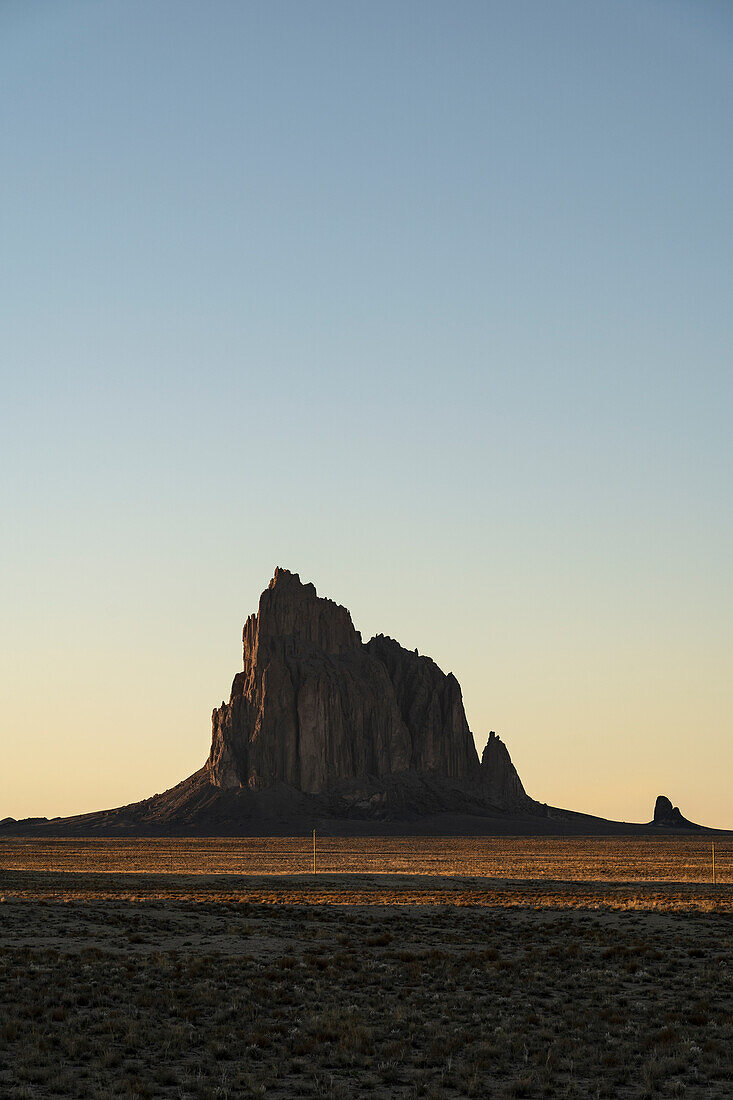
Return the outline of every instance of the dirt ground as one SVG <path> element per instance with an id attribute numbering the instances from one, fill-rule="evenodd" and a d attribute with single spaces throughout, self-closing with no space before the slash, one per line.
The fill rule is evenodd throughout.
<path id="1" fill-rule="evenodd" d="M 5 1097 L 395 1097 L 691 1097 L 728 1099 L 733 1095 L 733 887 L 666 883 L 573 883 L 395 875 L 260 876 L 73 874 L 0 870 L 0 1096 Z"/>

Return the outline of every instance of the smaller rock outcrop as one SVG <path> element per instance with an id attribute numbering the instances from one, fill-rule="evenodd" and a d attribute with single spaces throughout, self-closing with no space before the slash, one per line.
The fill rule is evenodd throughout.
<path id="1" fill-rule="evenodd" d="M 486 745 L 483 751 L 480 765 L 483 785 L 486 790 L 489 800 L 500 806 L 520 807 L 528 805 L 531 801 L 525 792 L 519 776 L 512 762 L 507 747 L 495 732 L 491 731 Z"/>
<path id="2" fill-rule="evenodd" d="M 682 815 L 678 807 L 674 806 L 669 798 L 663 795 L 659 795 L 656 800 L 654 812 L 653 824 L 662 827 L 679 829 L 680 828 L 697 830 L 703 827 L 691 822 Z"/>

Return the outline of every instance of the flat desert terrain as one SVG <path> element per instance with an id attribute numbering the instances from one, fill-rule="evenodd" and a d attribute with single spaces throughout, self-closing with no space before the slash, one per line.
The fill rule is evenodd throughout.
<path id="1" fill-rule="evenodd" d="M 666 881 L 708 884 L 711 880 L 711 843 L 715 843 L 717 880 L 733 884 L 733 835 L 691 837 L 478 837 L 474 838 L 382 837 L 317 838 L 317 871 L 336 873 L 408 873 L 580 881 Z M 104 839 L 53 838 L 48 840 L 0 838 L 0 869 L 74 871 L 289 875 L 313 872 L 313 840 L 309 837 L 236 838 Z"/>
<path id="2" fill-rule="evenodd" d="M 711 885 L 710 839 L 349 839 L 318 842 L 317 875 L 312 875 L 312 838 L 268 840 L 1 841 L 0 856 L 0 1097 L 488 1097 L 732 1097 L 733 1093 L 733 889 L 731 837 L 716 841 L 717 885 Z"/>

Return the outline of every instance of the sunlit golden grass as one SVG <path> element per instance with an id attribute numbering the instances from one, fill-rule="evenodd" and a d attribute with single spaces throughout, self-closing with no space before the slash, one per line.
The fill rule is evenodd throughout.
<path id="1" fill-rule="evenodd" d="M 285 876 L 119 874 L 107 872 L 47 872 L 27 871 L 0 871 L 0 898 L 7 900 L 168 902 L 231 904 L 365 906 L 431 906 L 554 909 L 586 909 L 733 913 L 733 884 L 658 883 L 496 879 L 440 876 L 328 874 Z"/>
<path id="2" fill-rule="evenodd" d="M 317 864 L 319 871 L 337 873 L 411 873 L 529 879 L 707 882 L 711 879 L 711 837 L 568 837 L 489 837 L 465 838 L 405 837 L 317 838 Z M 312 870 L 312 838 L 267 838 L 53 839 L 49 840 L 0 838 L 0 869 L 218 874 L 297 874 Z M 733 837 L 715 837 L 717 879 L 721 882 L 733 883 Z"/>

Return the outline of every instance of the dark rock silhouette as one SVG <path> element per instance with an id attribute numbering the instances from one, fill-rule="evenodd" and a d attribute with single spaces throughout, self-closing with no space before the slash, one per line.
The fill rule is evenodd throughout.
<path id="1" fill-rule="evenodd" d="M 283 782 L 311 795 L 333 790 L 341 783 L 410 773 L 466 780 L 490 790 L 496 803 L 507 808 L 528 801 L 506 750 L 490 750 L 480 765 L 464 711 L 460 687 L 453 674 L 445 675 L 431 659 L 420 655 L 381 635 L 364 645 L 346 609 L 327 599 L 319 598 L 313 584 L 302 584 L 298 575 L 279 568 L 261 597 L 258 612 L 248 618 L 243 631 L 243 671 L 235 676 L 229 701 L 212 713 L 212 745 L 207 767 L 212 784 L 223 789 L 248 788 L 255 791 Z"/>
<path id="2" fill-rule="evenodd" d="M 313 584 L 302 584 L 297 574 L 279 568 L 243 629 L 243 670 L 235 675 L 229 700 L 213 711 L 211 749 L 206 763 L 198 772 L 164 793 L 128 806 L 69 818 L 0 820 L 1 835 L 295 835 L 316 827 L 324 834 L 549 835 L 649 834 L 662 828 L 680 832 L 696 830 L 664 796 L 658 798 L 653 822 L 644 825 L 610 821 L 547 806 L 528 798 L 503 741 L 491 731 L 480 761 L 466 718 L 459 682 L 429 659 L 380 634 L 364 644 L 345 607 L 318 596 Z"/>
<path id="3" fill-rule="evenodd" d="M 518 775 L 511 761 L 508 750 L 505 745 L 495 732 L 491 731 L 481 759 L 482 779 L 493 802 L 498 805 L 509 806 L 521 805 L 527 801 L 524 790 Z"/>
<path id="4" fill-rule="evenodd" d="M 385 668 L 368 654 L 347 610 L 329 600 L 318 598 L 313 584 L 302 585 L 298 576 L 280 568 L 261 597 L 258 612 L 248 618 L 243 631 L 244 670 L 234 678 L 231 696 L 212 716 L 212 746 L 208 764 L 211 780 L 217 787 L 263 789 L 281 781 L 307 793 L 320 793 L 343 779 L 408 770 L 411 756 L 410 737 L 400 717 Z"/>
<path id="5" fill-rule="evenodd" d="M 367 652 L 385 667 L 402 721 L 409 734 L 410 744 L 409 767 L 420 773 L 436 772 L 450 777 L 475 778 L 478 773 L 478 759 L 474 741 L 465 716 L 460 685 L 451 672 L 445 675 L 429 657 L 407 650 L 391 638 L 379 634 L 366 645 Z"/>
<path id="6" fill-rule="evenodd" d="M 678 807 L 674 807 L 670 799 L 663 795 L 659 795 L 656 800 L 654 812 L 653 824 L 657 826 L 675 829 L 681 828 L 695 830 L 703 829 L 703 827 L 695 824 L 683 817 Z"/>

